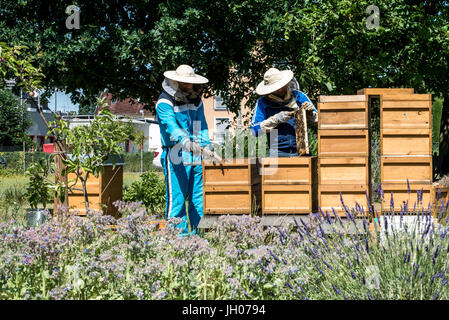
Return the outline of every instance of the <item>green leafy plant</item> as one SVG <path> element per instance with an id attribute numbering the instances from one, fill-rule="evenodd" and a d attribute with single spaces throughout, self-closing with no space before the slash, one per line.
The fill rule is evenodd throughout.
<path id="1" fill-rule="evenodd" d="M 125 187 L 123 194 L 123 201 L 130 202 L 134 202 L 141 201 L 145 206 L 151 213 L 160 215 L 162 218 L 163 214 L 165 205 L 165 182 L 162 176 L 154 170 L 150 170 L 142 174 L 138 180 L 132 183 L 130 187 Z"/>
<path id="2" fill-rule="evenodd" d="M 96 177 L 104 171 L 103 163 L 111 156 L 118 156 L 122 153 L 123 149 L 120 144 L 134 137 L 135 131 L 130 123 L 126 123 L 115 120 L 112 112 L 107 109 L 107 103 L 104 98 L 98 100 L 101 110 L 97 116 L 87 125 L 82 125 L 71 128 L 66 120 L 58 118 L 56 121 L 49 123 L 51 128 L 46 136 L 53 134 L 61 140 L 65 140 L 67 147 L 67 157 L 62 159 L 65 168 L 62 172 L 63 177 L 69 173 L 74 173 L 77 177 L 67 182 L 66 189 L 75 188 L 76 182 L 81 181 L 84 196 L 86 212 L 89 208 L 87 189 L 86 185 L 88 177 L 92 174 Z M 115 169 L 115 163 L 112 157 L 113 166 Z"/>
<path id="3" fill-rule="evenodd" d="M 52 190 L 53 186 L 52 182 L 48 179 L 48 175 L 53 171 L 53 167 L 51 161 L 40 160 L 40 161 L 32 165 L 27 169 L 26 174 L 29 178 L 29 183 L 28 183 L 25 196 L 30 205 L 32 209 L 37 209 L 40 202 L 45 210 L 48 203 L 50 203 L 53 199 L 53 195 Z"/>

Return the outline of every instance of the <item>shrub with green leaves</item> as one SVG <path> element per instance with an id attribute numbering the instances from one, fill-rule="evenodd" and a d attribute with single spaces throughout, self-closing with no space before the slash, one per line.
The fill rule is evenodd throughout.
<path id="1" fill-rule="evenodd" d="M 151 170 L 142 174 L 138 180 L 132 183 L 132 185 L 124 188 L 123 197 L 123 201 L 130 202 L 134 202 L 141 201 L 149 211 L 149 212 L 163 216 L 165 205 L 165 182 L 163 176 L 155 170 Z"/>

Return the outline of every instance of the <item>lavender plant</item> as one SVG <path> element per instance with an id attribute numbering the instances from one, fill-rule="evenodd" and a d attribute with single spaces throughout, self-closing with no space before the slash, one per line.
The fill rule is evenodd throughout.
<path id="1" fill-rule="evenodd" d="M 140 202 L 132 203 L 117 203 L 123 218 L 117 219 L 90 210 L 86 219 L 59 213 L 60 220 L 53 219 L 34 229 L 26 229 L 14 221 L 0 224 L 0 299 L 448 299 L 449 228 L 439 223 L 425 210 L 416 215 L 417 225 L 396 225 L 389 213 L 384 213 L 374 224 L 374 230 L 370 230 L 368 215 L 373 216 L 377 214 L 371 207 L 364 211 L 359 205 L 347 211 L 344 219 L 331 212 L 319 212 L 312 221 L 306 217 L 278 227 L 263 227 L 258 217 L 221 216 L 213 227 L 201 236 L 179 237 L 177 229 L 170 226 L 157 230 L 151 221 L 155 219 Z M 118 225 L 116 231 L 109 229 L 110 224 Z M 405 217 L 409 212 L 403 210 L 399 216 Z"/>

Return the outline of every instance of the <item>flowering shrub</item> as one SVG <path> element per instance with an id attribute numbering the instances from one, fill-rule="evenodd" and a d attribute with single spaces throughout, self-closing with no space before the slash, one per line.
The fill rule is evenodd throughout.
<path id="1" fill-rule="evenodd" d="M 392 217 L 385 215 L 376 220 L 372 232 L 367 220 L 359 219 L 348 211 L 344 220 L 329 212 L 317 214 L 312 220 L 300 219 L 291 224 L 277 227 L 263 227 L 258 217 L 221 216 L 212 229 L 199 236 L 179 237 L 177 229 L 168 226 L 160 231 L 150 222 L 154 219 L 140 203 L 117 203 L 124 218 L 117 219 L 91 211 L 86 218 L 61 215 L 37 228 L 25 229 L 13 220 L 0 225 L 0 299 L 448 299 L 449 228 L 435 222 L 426 211 L 419 214 L 415 218 L 422 227 L 392 226 Z M 110 223 L 118 226 L 115 232 L 109 228 Z M 405 218 L 407 214 L 403 212 L 399 217 Z"/>

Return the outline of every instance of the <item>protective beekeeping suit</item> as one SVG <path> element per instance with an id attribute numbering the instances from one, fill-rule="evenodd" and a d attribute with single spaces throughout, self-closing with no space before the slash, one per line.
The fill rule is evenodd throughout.
<path id="1" fill-rule="evenodd" d="M 189 199 L 188 211 L 191 230 L 194 235 L 199 222 L 203 215 L 203 191 L 201 157 L 200 148 L 210 145 L 208 130 L 199 86 L 208 82 L 206 78 L 194 73 L 193 68 L 187 65 L 181 65 L 174 71 L 168 71 L 164 73 L 165 78 L 162 85 L 163 90 L 156 104 L 156 118 L 159 123 L 163 150 L 161 160 L 165 176 L 166 188 L 166 219 L 173 218 L 182 218 L 181 223 L 176 226 L 181 229 L 181 235 L 188 235 L 189 229 L 186 214 L 185 200 Z"/>
<path id="2" fill-rule="evenodd" d="M 318 116 L 316 109 L 306 94 L 296 89 L 298 86 L 292 71 L 288 70 L 281 71 L 275 68 L 270 68 L 264 75 L 264 80 L 256 87 L 256 94 L 263 96 L 258 99 L 251 123 L 251 130 L 257 136 L 262 133 L 270 134 L 273 129 L 277 129 L 277 139 L 270 144 L 270 156 L 282 157 L 298 155 L 297 149 L 294 114 L 299 107 L 303 107 L 306 111 L 308 121 L 317 122 Z"/>

